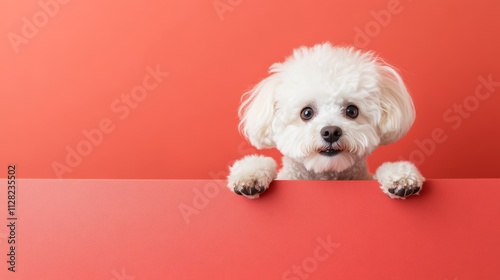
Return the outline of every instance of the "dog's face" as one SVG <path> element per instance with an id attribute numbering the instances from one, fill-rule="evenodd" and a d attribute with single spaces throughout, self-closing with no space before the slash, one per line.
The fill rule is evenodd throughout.
<path id="1" fill-rule="evenodd" d="M 273 65 L 270 70 L 271 74 L 248 93 L 240 109 L 241 119 L 240 128 L 256 148 L 275 147 L 286 156 L 301 162 L 308 170 L 316 172 L 333 171 L 340 172 L 351 166 L 371 153 L 377 146 L 394 142 L 405 134 L 413 122 L 415 115 L 412 101 L 401 79 L 393 69 L 383 64 L 372 53 L 363 53 L 350 48 L 336 48 L 326 43 L 309 48 L 299 48 L 285 62 Z"/>

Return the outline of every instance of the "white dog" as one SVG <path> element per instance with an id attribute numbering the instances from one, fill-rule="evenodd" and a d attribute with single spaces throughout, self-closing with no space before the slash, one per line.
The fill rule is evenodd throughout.
<path id="1" fill-rule="evenodd" d="M 353 48 L 336 47 L 326 43 L 307 48 L 303 47 L 294 50 L 293 54 L 282 63 L 275 63 L 270 68 L 270 75 L 245 94 L 239 110 L 240 119 L 240 130 L 255 148 L 276 148 L 284 155 L 282 161 L 283 166 L 278 174 L 276 162 L 272 158 L 256 155 L 247 156 L 237 161 L 230 168 L 228 179 L 228 187 L 237 194 L 250 198 L 258 198 L 259 194 L 266 190 L 274 179 L 295 180 L 364 180 L 373 178 L 367 168 L 366 157 L 380 145 L 390 144 L 401 138 L 410 128 L 415 118 L 415 109 L 410 96 L 401 78 L 396 71 L 370 52 L 362 52 Z M 393 198 L 404 198 L 410 195 L 419 193 L 425 180 L 413 163 L 400 161 L 393 163 L 385 163 L 376 170 L 375 178 L 380 182 L 383 192 Z"/>

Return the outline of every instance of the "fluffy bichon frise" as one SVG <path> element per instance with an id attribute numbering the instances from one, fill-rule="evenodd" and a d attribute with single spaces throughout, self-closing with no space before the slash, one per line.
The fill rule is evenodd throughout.
<path id="1" fill-rule="evenodd" d="M 284 62 L 273 64 L 270 68 L 270 75 L 245 94 L 239 110 L 240 118 L 240 130 L 255 148 L 276 148 L 283 154 L 282 169 L 277 173 L 277 165 L 273 158 L 256 155 L 249 155 L 235 162 L 230 168 L 228 179 L 228 187 L 237 194 L 250 198 L 256 198 L 267 189 L 273 179 L 294 180 L 363 180 L 375 178 L 380 182 L 382 191 L 392 198 L 402 198 L 419 193 L 425 180 L 416 167 L 410 162 L 385 163 L 378 168 L 374 177 L 368 172 L 366 159 L 378 146 L 393 143 L 402 137 L 410 128 L 415 118 L 415 109 L 411 98 L 398 72 L 372 53 L 345 47 L 335 47 L 328 43 L 298 48 Z"/>

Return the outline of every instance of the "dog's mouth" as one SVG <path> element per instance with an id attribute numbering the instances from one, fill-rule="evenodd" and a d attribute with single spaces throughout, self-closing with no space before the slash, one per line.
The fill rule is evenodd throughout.
<path id="1" fill-rule="evenodd" d="M 343 151 L 340 149 L 334 149 L 330 144 L 330 146 L 323 149 L 319 151 L 319 154 L 330 157 L 334 156 L 338 154 Z"/>

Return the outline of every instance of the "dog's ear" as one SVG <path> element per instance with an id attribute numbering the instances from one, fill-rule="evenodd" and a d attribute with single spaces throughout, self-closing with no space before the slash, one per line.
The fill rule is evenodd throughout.
<path id="1" fill-rule="evenodd" d="M 275 97 L 276 89 L 280 82 L 278 74 L 274 73 L 260 82 L 252 89 L 243 95 L 243 100 L 239 110 L 240 121 L 239 126 L 240 132 L 250 141 L 252 145 L 259 149 L 262 148 L 271 148 L 275 147 L 271 125 L 275 114 Z"/>
<path id="2" fill-rule="evenodd" d="M 415 110 L 413 102 L 410 95 L 407 90 L 400 75 L 391 67 L 387 65 L 378 65 L 378 71 L 380 75 L 379 87 L 381 92 L 381 101 L 382 115 L 378 127 L 382 145 L 393 143 L 395 142 L 405 135 L 413 123 L 415 118 Z"/>

